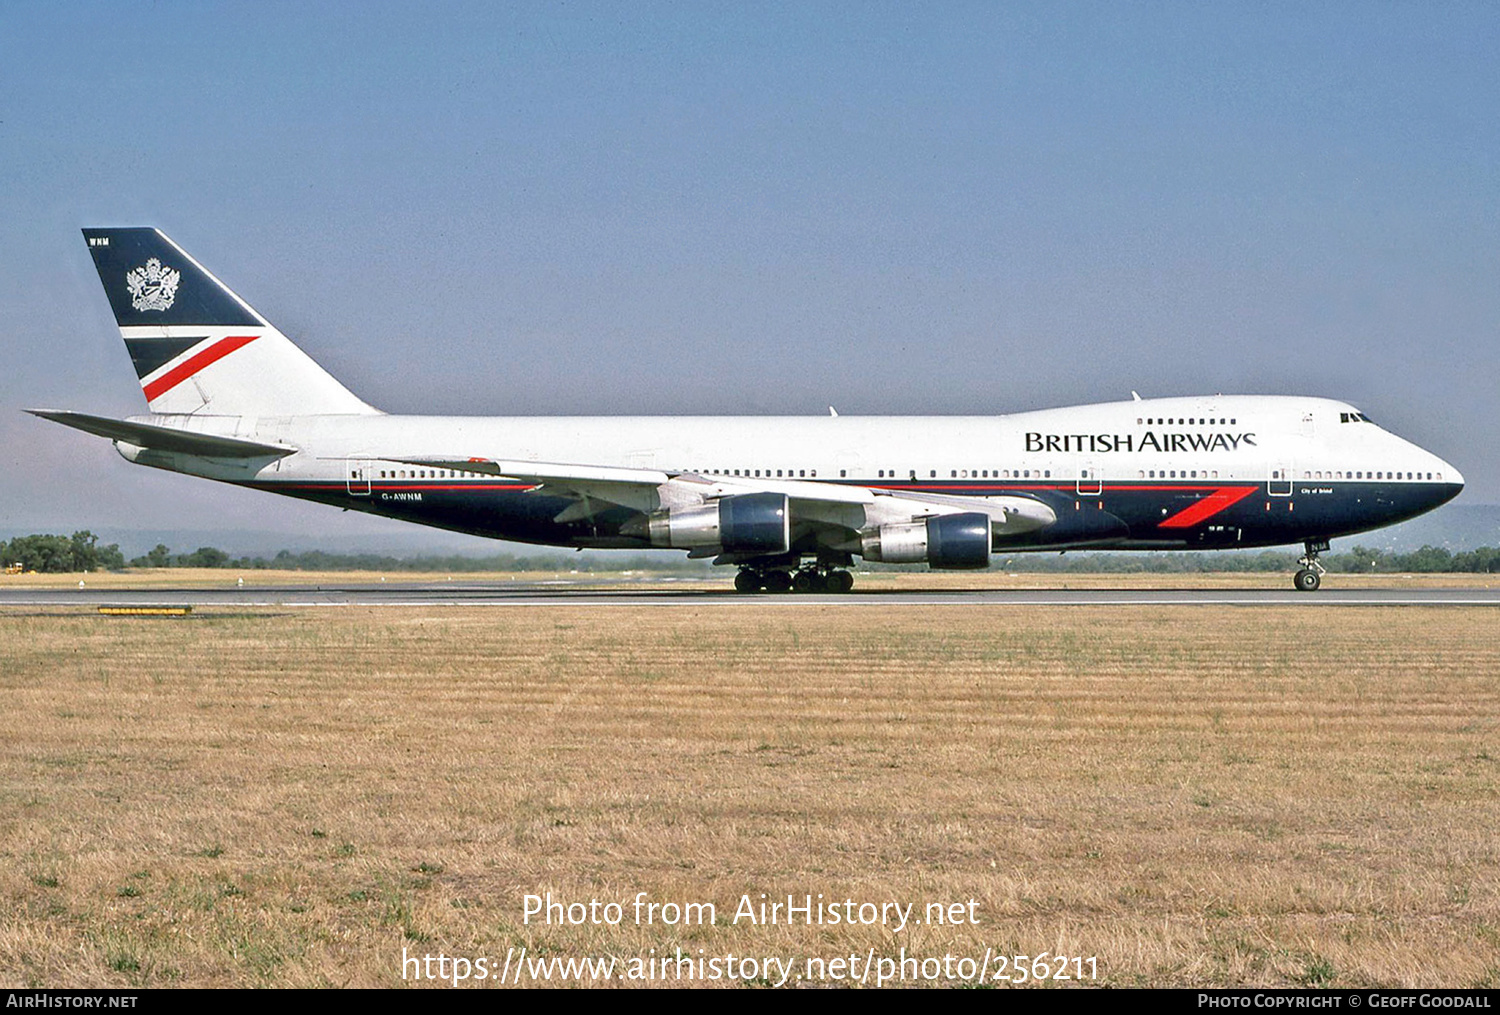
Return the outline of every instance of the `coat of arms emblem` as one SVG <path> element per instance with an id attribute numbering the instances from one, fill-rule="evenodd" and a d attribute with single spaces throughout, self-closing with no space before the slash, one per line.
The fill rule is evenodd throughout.
<path id="1" fill-rule="evenodd" d="M 132 306 L 138 311 L 165 311 L 172 306 L 180 281 L 179 271 L 163 265 L 157 258 L 150 258 L 145 265 L 134 268 L 126 274 L 126 286 L 132 297 Z"/>

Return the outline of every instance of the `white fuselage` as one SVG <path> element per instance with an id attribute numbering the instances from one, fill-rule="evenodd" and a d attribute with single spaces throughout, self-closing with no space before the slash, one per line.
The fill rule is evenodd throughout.
<path id="1" fill-rule="evenodd" d="M 992 416 L 876 417 L 842 416 L 776 417 L 475 417 L 334 415 L 248 418 L 199 416 L 181 420 L 193 430 L 298 445 L 302 452 L 255 468 L 254 478 L 271 482 L 340 480 L 350 459 L 390 473 L 414 472 L 399 460 L 418 456 L 483 457 L 520 461 L 646 469 L 763 479 L 871 481 L 1042 480 L 1109 484 L 1158 479 L 1202 479 L 1262 483 L 1275 479 L 1463 483 L 1457 469 L 1430 452 L 1355 416 L 1352 406 L 1326 399 L 1273 396 L 1217 396 L 1120 402 Z M 248 478 L 240 467 L 225 467 L 220 479 Z"/>

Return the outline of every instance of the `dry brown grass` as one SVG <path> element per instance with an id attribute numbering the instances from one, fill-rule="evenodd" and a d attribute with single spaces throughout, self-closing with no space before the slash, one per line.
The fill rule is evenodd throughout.
<path id="1" fill-rule="evenodd" d="M 401 950 L 501 958 L 511 946 L 558 955 L 688 953 L 800 956 L 1009 952 L 1095 955 L 1103 982 L 1126 985 L 1497 985 L 1500 981 L 1500 615 L 1491 609 L 1380 608 L 830 607 L 760 605 L 757 609 L 619 607 L 201 610 L 187 620 L 100 617 L 82 610 L 0 612 L 0 980 L 6 985 L 398 985 Z M 908 929 L 728 926 L 737 899 L 764 893 L 910 902 L 978 899 L 978 927 Z M 563 899 L 715 901 L 721 925 L 701 928 L 523 926 L 522 896 L 549 891 Z"/>

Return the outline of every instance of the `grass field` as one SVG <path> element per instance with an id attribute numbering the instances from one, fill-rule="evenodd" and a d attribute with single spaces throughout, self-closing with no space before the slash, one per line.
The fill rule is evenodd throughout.
<path id="1" fill-rule="evenodd" d="M 1500 986 L 1500 614 L 1485 608 L 1075 607 L 761 607 L 757 609 L 598 607 L 198 610 L 188 619 L 108 618 L 80 609 L 0 611 L 0 981 L 5 986 L 401 985 L 403 955 L 573 957 L 748 956 L 808 959 L 1003 954 L 1096 957 L 1097 982 L 1113 985 Z M 893 927 L 733 923 L 737 902 L 762 897 L 912 903 L 974 902 L 975 923 Z M 619 926 L 524 923 L 524 896 L 550 893 L 556 901 L 624 903 Z M 714 925 L 636 925 L 630 905 L 640 891 L 652 902 L 715 903 Z"/>

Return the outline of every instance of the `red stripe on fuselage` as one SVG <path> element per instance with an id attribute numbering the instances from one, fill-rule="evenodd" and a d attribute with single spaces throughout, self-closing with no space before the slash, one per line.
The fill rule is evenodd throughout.
<path id="1" fill-rule="evenodd" d="M 1193 526 L 1226 509 L 1252 493 L 1258 487 L 1249 486 L 1243 487 L 1218 488 L 1211 494 L 1159 523 L 1159 528 L 1185 528 Z"/>
<path id="2" fill-rule="evenodd" d="M 259 337 L 258 335 L 226 337 L 214 343 L 148 384 L 142 385 L 148 403 L 207 367 Z"/>

